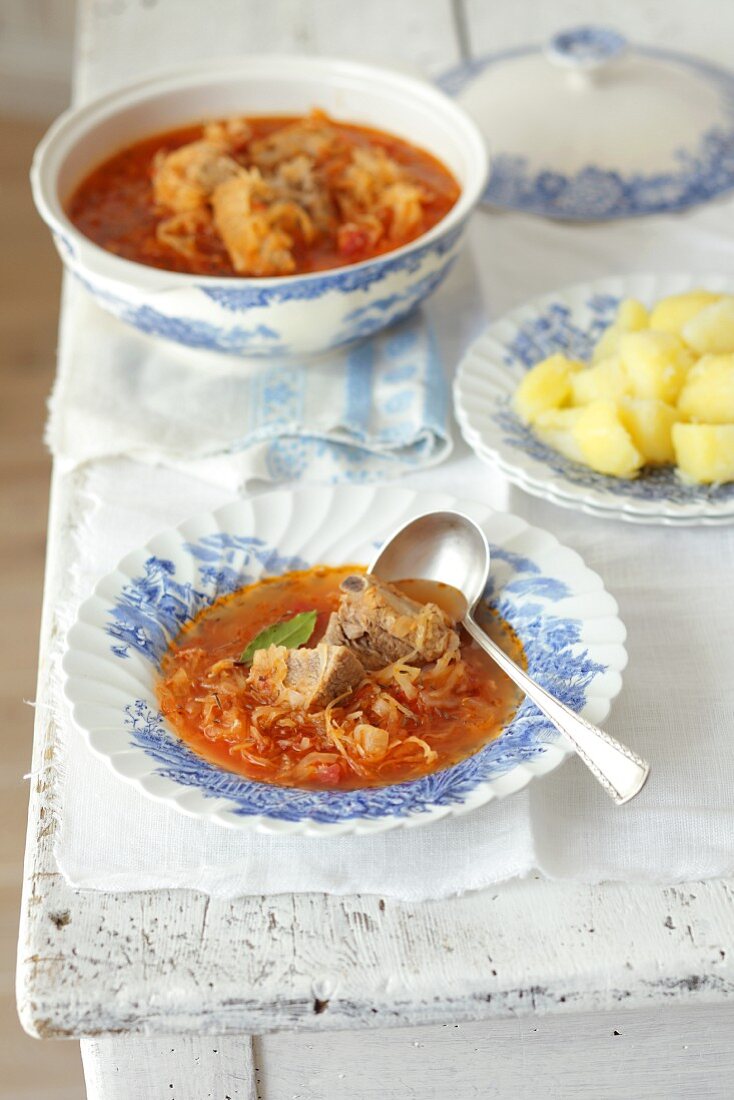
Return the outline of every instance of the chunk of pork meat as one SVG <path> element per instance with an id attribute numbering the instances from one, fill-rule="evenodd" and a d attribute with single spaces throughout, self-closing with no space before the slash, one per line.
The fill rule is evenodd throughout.
<path id="1" fill-rule="evenodd" d="M 292 705 L 301 705 L 308 710 L 322 710 L 335 699 L 352 692 L 364 676 L 364 668 L 353 652 L 345 646 L 322 643 L 312 648 L 289 648 L 275 645 L 255 651 L 249 676 L 251 683 L 263 689 L 263 694 L 274 702 L 287 701 Z M 302 699 L 294 698 L 294 693 Z"/>
<path id="2" fill-rule="evenodd" d="M 339 609 L 332 614 L 323 640 L 331 644 L 348 646 L 368 670 L 380 669 L 396 660 L 412 655 L 411 662 L 418 664 L 428 663 L 441 657 L 450 646 L 458 645 L 458 638 L 444 612 L 434 603 L 421 604 L 407 597 L 395 587 L 368 574 L 356 575 L 345 577 L 341 585 L 342 595 Z"/>

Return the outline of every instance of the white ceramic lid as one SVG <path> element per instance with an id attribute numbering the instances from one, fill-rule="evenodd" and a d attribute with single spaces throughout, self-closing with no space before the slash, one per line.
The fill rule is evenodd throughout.
<path id="1" fill-rule="evenodd" d="M 596 220 L 680 210 L 734 189 L 734 74 L 689 56 L 655 48 L 628 45 L 623 36 L 611 28 L 584 26 L 560 32 L 543 48 L 527 47 L 477 60 L 447 75 L 441 83 L 474 117 L 489 144 L 493 165 L 484 200 L 493 204 L 563 219 Z"/>

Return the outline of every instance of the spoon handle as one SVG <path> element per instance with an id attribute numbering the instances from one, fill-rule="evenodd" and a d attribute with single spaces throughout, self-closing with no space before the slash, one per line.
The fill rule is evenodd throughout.
<path id="1" fill-rule="evenodd" d="M 492 657 L 494 661 L 572 744 L 579 756 L 612 799 L 619 805 L 626 803 L 640 792 L 649 774 L 650 765 L 624 745 L 574 712 L 538 684 L 494 643 L 471 617 L 467 615 L 462 624 L 476 642 Z"/>

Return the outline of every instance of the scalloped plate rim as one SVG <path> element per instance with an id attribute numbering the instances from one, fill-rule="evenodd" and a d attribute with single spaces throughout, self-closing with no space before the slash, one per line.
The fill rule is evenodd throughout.
<path id="1" fill-rule="evenodd" d="M 582 501 L 553 491 L 536 482 L 516 480 L 509 471 L 494 455 L 477 444 L 474 449 L 477 456 L 485 465 L 506 477 L 518 488 L 537 499 L 545 500 L 561 508 L 582 513 L 589 516 L 605 520 L 620 521 L 640 525 L 658 525 L 672 528 L 711 527 L 721 527 L 730 525 L 734 519 L 728 515 L 708 517 L 674 517 L 661 514 L 650 515 L 625 512 Z"/>
<path id="2" fill-rule="evenodd" d="M 242 814 L 226 807 L 227 797 L 211 798 L 205 813 L 178 800 L 196 789 L 158 775 L 151 757 L 136 745 L 134 751 L 144 754 L 153 763 L 148 773 L 132 776 L 119 769 L 116 758 L 131 750 L 129 745 L 113 752 L 102 750 L 93 741 L 96 730 L 88 730 L 79 717 L 79 708 L 90 701 L 76 693 L 79 683 L 96 680 L 69 669 L 69 654 L 91 652 L 68 644 L 61 661 L 63 689 L 76 733 L 82 736 L 88 748 L 121 780 L 148 798 L 167 805 L 188 816 L 230 828 L 272 835 L 302 835 L 312 837 L 377 834 L 396 828 L 411 828 L 450 816 L 462 815 L 499 798 L 508 797 L 527 786 L 532 780 L 553 771 L 575 752 L 563 739 L 544 742 L 542 751 L 531 760 L 521 760 L 497 778 L 478 781 L 462 801 L 436 805 L 408 816 L 354 817 L 339 822 L 323 822 L 308 817 L 293 821 L 261 814 Z M 617 602 L 605 588 L 602 578 L 583 561 L 578 552 L 564 545 L 553 533 L 529 523 L 521 517 L 509 512 L 501 512 L 484 503 L 443 491 L 426 493 L 395 486 L 351 486 L 314 486 L 293 490 L 278 489 L 250 498 L 235 500 L 216 509 L 191 515 L 180 523 L 156 532 L 141 546 L 126 553 L 110 571 L 101 578 L 80 605 L 76 616 L 67 633 L 67 639 L 83 619 L 83 609 L 98 599 L 109 605 L 109 598 L 102 595 L 101 590 L 117 572 L 125 578 L 124 563 L 143 555 L 152 544 L 167 536 L 179 537 L 183 547 L 183 530 L 193 524 L 216 524 L 218 515 L 237 506 L 247 507 L 269 498 L 299 498 L 316 493 L 360 495 L 400 494 L 404 497 L 403 515 L 426 503 L 427 507 L 455 507 L 482 511 L 484 525 L 494 516 L 520 525 L 509 541 L 528 534 L 541 535 L 546 541 L 544 551 L 561 549 L 575 555 L 579 576 L 586 574 L 599 581 L 598 591 L 612 598 L 613 609 L 599 617 L 621 623 L 622 641 L 587 643 L 590 650 L 600 644 L 616 646 L 619 653 L 616 663 L 607 665 L 606 672 L 617 672 L 617 688 L 589 691 L 600 711 L 597 721 L 604 722 L 622 686 L 622 674 L 627 664 L 626 631 L 619 616 Z M 100 627 L 87 624 L 108 641 L 109 637 Z M 172 782 L 180 789 L 177 793 L 167 788 Z M 509 776 L 521 781 L 508 784 Z M 162 781 L 166 790 L 156 790 Z"/>

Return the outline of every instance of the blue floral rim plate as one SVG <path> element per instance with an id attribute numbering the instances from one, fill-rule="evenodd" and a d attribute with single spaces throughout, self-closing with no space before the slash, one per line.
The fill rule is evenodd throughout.
<path id="1" fill-rule="evenodd" d="M 518 517 L 443 494 L 418 494 L 401 488 L 339 486 L 266 494 L 192 519 L 153 538 L 146 546 L 127 556 L 83 604 L 70 631 L 64 660 L 65 690 L 76 725 L 91 747 L 120 777 L 148 795 L 190 815 L 227 826 L 281 834 L 334 835 L 381 832 L 395 827 L 416 825 L 466 811 L 513 792 L 558 766 L 572 750 L 538 711 L 526 700 L 499 738 L 459 764 L 416 781 L 353 791 L 307 791 L 251 781 L 203 760 L 182 743 L 159 713 L 154 688 L 159 662 L 169 642 L 189 618 L 223 594 L 263 576 L 322 562 L 329 564 L 369 560 L 377 546 L 391 531 L 412 517 L 433 509 L 459 508 L 481 523 L 490 540 L 494 564 L 486 598 L 516 630 L 524 645 L 532 675 L 595 724 L 604 721 L 621 686 L 621 672 L 626 663 L 625 632 L 615 601 L 576 553 Z"/>
<path id="2" fill-rule="evenodd" d="M 489 326 L 467 352 L 460 365 L 454 385 L 455 412 L 464 437 L 480 458 L 502 471 L 509 480 L 532 495 L 600 517 L 671 526 L 713 525 L 734 522 L 734 483 L 715 485 L 694 485 L 683 482 L 672 467 L 645 470 L 634 480 L 604 476 L 568 459 L 540 441 L 532 430 L 521 423 L 512 408 L 512 396 L 526 369 L 557 351 L 582 360 L 588 359 L 603 329 L 612 322 L 621 299 L 633 297 L 649 306 L 662 297 L 701 287 L 732 293 L 734 281 L 728 276 L 646 275 L 608 278 L 567 288 L 531 302 Z"/>

